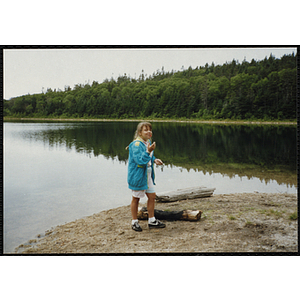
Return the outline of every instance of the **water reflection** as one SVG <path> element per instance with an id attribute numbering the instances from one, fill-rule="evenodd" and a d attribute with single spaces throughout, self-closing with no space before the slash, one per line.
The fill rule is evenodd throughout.
<path id="1" fill-rule="evenodd" d="M 166 165 L 183 167 L 188 170 L 193 170 L 211 173 L 220 173 L 231 178 L 236 175 L 259 178 L 268 182 L 275 179 L 280 184 L 297 185 L 296 166 L 296 126 L 219 125 L 186 123 L 156 122 L 153 125 L 154 139 L 157 143 L 156 156 L 161 158 Z M 97 156 L 101 154 L 108 158 L 116 158 L 127 163 L 128 153 L 125 149 L 132 139 L 137 122 L 90 122 L 88 123 L 76 123 L 54 124 L 49 129 L 38 131 L 27 131 L 23 133 L 24 137 L 41 141 L 53 147 L 62 146 L 70 150 L 74 147 L 77 152 L 83 152 L 90 156 Z"/>

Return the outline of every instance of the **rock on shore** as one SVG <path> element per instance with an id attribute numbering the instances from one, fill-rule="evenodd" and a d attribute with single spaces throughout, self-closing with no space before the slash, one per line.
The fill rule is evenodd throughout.
<path id="1" fill-rule="evenodd" d="M 297 199 L 296 195 L 278 193 L 274 194 L 258 193 L 241 193 L 234 194 L 213 195 L 212 197 L 189 200 L 184 200 L 171 203 L 156 203 L 156 208 L 163 210 L 179 210 L 190 209 L 203 211 L 201 220 L 196 222 L 180 221 L 164 221 L 166 228 L 162 229 L 147 229 L 147 221 L 140 221 L 143 232 L 136 232 L 131 229 L 131 222 L 130 205 L 100 212 L 91 216 L 58 226 L 46 232 L 44 237 L 38 238 L 16 248 L 15 253 L 30 254 L 42 253 L 51 254 L 78 253 L 176 253 L 237 252 L 298 252 L 298 238 Z"/>

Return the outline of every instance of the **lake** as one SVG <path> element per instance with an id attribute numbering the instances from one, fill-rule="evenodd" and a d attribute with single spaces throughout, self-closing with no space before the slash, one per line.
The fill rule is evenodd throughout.
<path id="1" fill-rule="evenodd" d="M 39 233 L 42 237 L 49 228 L 109 209 L 131 204 L 131 193 L 127 185 L 127 167 L 128 151 L 124 148 L 131 142 L 138 122 L 38 122 L 32 121 L 14 122 L 3 122 L 4 136 L 4 199 L 3 203 L 4 219 L 4 253 L 13 252 L 14 248 L 23 243 L 36 238 Z M 153 139 L 157 145 L 155 156 L 163 160 L 165 165 L 156 167 L 156 191 L 161 192 L 196 186 L 216 187 L 215 194 L 250 192 L 283 193 L 297 193 L 296 146 L 296 126 L 254 125 L 227 125 L 166 122 L 153 122 Z M 142 198 L 141 203 L 146 203 L 146 198 Z"/>

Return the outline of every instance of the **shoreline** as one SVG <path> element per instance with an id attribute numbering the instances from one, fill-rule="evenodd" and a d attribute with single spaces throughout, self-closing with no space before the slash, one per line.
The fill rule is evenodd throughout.
<path id="1" fill-rule="evenodd" d="M 219 253 L 230 252 L 238 253 L 261 252 L 298 252 L 298 235 L 297 194 L 271 193 L 234 193 L 232 194 L 219 194 L 205 198 L 191 199 L 168 203 L 156 202 L 156 209 L 175 211 L 189 209 L 202 211 L 202 216 L 200 220 L 195 222 L 183 221 L 162 221 L 167 224 L 165 229 L 147 229 L 147 220 L 139 221 L 143 231 L 139 232 L 133 231 L 130 226 L 131 220 L 130 205 L 120 207 L 103 211 L 47 230 L 42 237 L 38 237 L 18 246 L 12 254 L 76 254 L 153 253 L 203 253 L 212 252 Z M 139 206 L 145 206 L 144 202 Z"/>
<path id="2" fill-rule="evenodd" d="M 72 118 L 35 118 L 25 117 L 27 118 L 21 117 L 22 118 L 14 117 L 3 117 L 3 121 L 17 120 L 24 121 L 28 120 L 31 121 L 62 121 L 79 122 L 140 122 L 144 120 L 151 122 L 167 122 L 188 123 L 192 123 L 215 124 L 221 124 L 254 125 L 297 125 L 297 122 L 279 121 L 247 121 L 239 120 L 241 121 L 221 120 L 180 120 L 172 119 L 168 120 L 152 119 L 99 119 L 88 119 L 80 118 L 76 119 Z"/>

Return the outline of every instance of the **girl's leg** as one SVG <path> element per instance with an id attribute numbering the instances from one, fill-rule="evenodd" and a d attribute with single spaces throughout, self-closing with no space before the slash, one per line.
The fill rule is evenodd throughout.
<path id="1" fill-rule="evenodd" d="M 148 223 L 149 229 L 152 228 L 164 228 L 165 226 L 165 224 L 158 220 L 158 219 L 154 218 L 155 197 L 156 197 L 156 194 L 154 193 L 146 193 L 146 194 L 148 198 L 147 206 L 148 214 Z M 152 218 L 153 218 L 155 219 L 153 220 L 149 220 Z"/>
<path id="2" fill-rule="evenodd" d="M 155 200 L 156 194 L 157 193 L 146 193 L 146 194 L 148 198 L 147 205 L 148 217 L 150 218 L 154 217 Z"/>
<path id="3" fill-rule="evenodd" d="M 140 198 L 132 197 L 131 208 L 132 219 L 135 220 L 137 220 L 138 206 Z"/>

